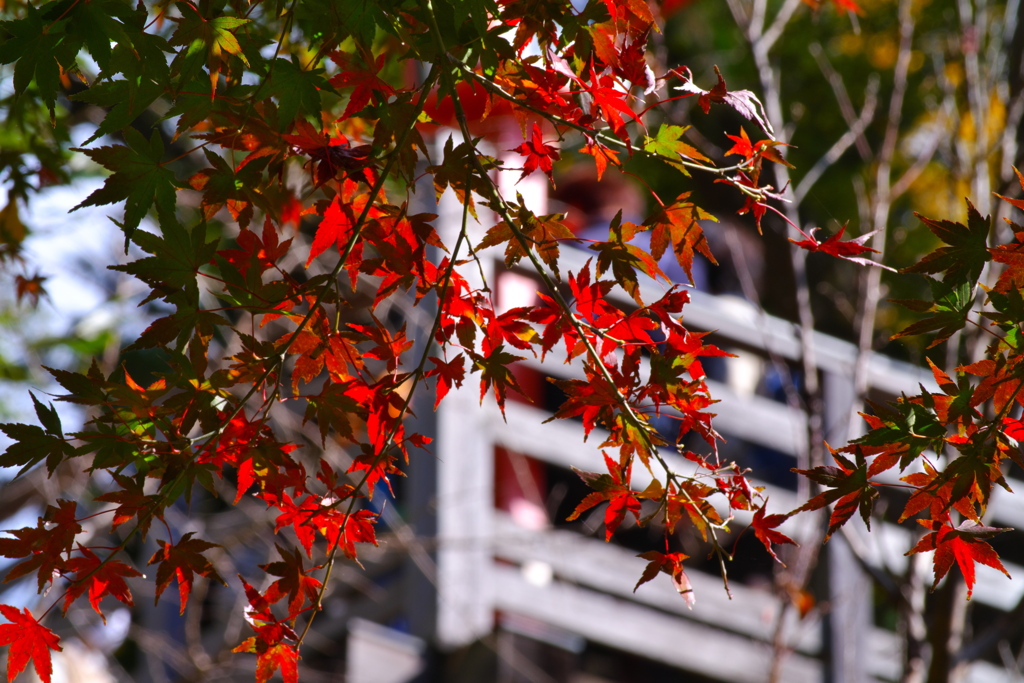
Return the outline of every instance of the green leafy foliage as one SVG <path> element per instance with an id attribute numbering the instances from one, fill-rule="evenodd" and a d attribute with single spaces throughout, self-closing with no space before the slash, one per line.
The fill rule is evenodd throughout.
<path id="1" fill-rule="evenodd" d="M 151 207 L 155 206 L 160 218 L 161 225 L 171 227 L 177 223 L 175 215 L 177 182 L 172 171 L 162 165 L 164 150 L 159 134 L 153 134 L 148 141 L 134 129 L 127 129 L 124 134 L 129 146 L 118 145 L 79 150 L 112 172 L 102 187 L 94 192 L 75 208 L 125 202 L 125 213 L 123 223 L 119 224 L 125 232 L 126 240 L 131 238 Z M 117 100 L 128 101 L 132 99 L 128 92 L 114 96 Z M 124 126 L 132 120 L 134 116 L 126 116 Z"/>

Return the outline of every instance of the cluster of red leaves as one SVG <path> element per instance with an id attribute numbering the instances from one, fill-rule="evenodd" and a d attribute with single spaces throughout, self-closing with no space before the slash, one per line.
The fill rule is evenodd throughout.
<path id="1" fill-rule="evenodd" d="M 983 218 L 968 200 L 967 224 L 918 216 L 943 244 L 903 273 L 941 274 L 941 279 L 928 279 L 934 300 L 901 302 L 913 310 L 931 314 L 893 337 L 932 333 L 932 347 L 967 325 L 972 312 L 980 313 L 979 323 L 989 322 L 993 337 L 985 359 L 955 367 L 955 378 L 929 361 L 938 391 L 925 390 L 887 405 L 871 404 L 872 412 L 862 414 L 870 431 L 844 448 L 832 451 L 836 465 L 799 471 L 825 489 L 794 512 L 832 507 L 828 535 L 836 531 L 858 510 L 868 526 L 880 486 L 879 475 L 898 467 L 909 494 L 899 521 L 915 519 L 928 531 L 908 553 L 933 552 L 935 586 L 956 562 L 961 571 L 970 597 L 975 584 L 975 563 L 983 564 L 1007 573 L 988 540 L 1005 529 L 986 526 L 982 521 L 996 486 L 1009 490 L 1005 476 L 1010 465 L 1024 466 L 1019 440 L 1024 434 L 1020 419 L 1011 416 L 1024 408 L 1024 382 L 1020 379 L 1024 364 L 1018 328 L 1023 312 L 1019 290 L 1022 274 L 1018 242 L 988 247 L 991 219 Z M 991 261 L 1002 266 L 996 286 L 988 291 L 983 309 L 975 310 L 975 297 L 983 267 Z M 817 245 L 820 249 L 854 253 L 864 249 L 859 240 L 840 242 L 841 234 Z M 1024 234 L 1024 228 L 1008 220 L 1018 241 Z M 1006 199 L 1019 209 L 1024 203 Z M 1024 189 L 1024 177 L 1017 174 Z"/>
<path id="2" fill-rule="evenodd" d="M 788 165 L 754 94 L 728 88 L 720 74 L 710 91 L 697 87 L 684 69 L 655 75 L 645 56 L 655 17 L 642 0 L 606 0 L 578 9 L 557 0 L 482 2 L 480 11 L 436 13 L 430 4 L 375 9 L 352 23 L 331 14 L 310 31 L 291 13 L 259 11 L 236 17 L 228 3 L 178 2 L 168 28 L 115 0 L 48 4 L 6 25 L 0 59 L 15 63 L 15 94 L 27 97 L 30 81 L 53 112 L 60 72 L 75 68 L 77 50 L 88 48 L 102 72 L 78 99 L 108 108 L 95 136 L 122 132 L 125 143 L 81 150 L 112 174 L 80 207 L 124 203 L 123 232 L 146 256 L 115 269 L 140 279 L 172 312 L 152 322 L 131 348 L 159 350 L 167 365 L 158 376 L 136 380 L 125 370 L 52 371 L 69 401 L 88 409 L 90 419 L 77 434 L 64 434 L 56 410 L 32 397 L 41 426 L 1 425 L 14 444 L 0 458 L 0 466 L 55 470 L 67 460 L 84 456 L 107 489 L 87 504 L 106 504 L 114 546 L 87 545 L 76 503 L 59 499 L 31 526 L 0 537 L 0 555 L 16 561 L 6 580 L 35 575 L 39 590 L 60 583 L 63 611 L 84 596 L 98 614 L 107 595 L 129 606 L 139 569 L 122 560 L 133 536 L 147 537 L 156 519 L 167 531 L 148 563 L 156 566 L 156 599 L 174 582 L 184 613 L 197 577 L 223 582 L 214 565 L 220 547 L 189 532 L 176 537 L 164 512 L 199 488 L 259 500 L 273 517 L 274 530 L 298 544 L 277 546 L 281 559 L 258 567 L 273 579 L 262 593 L 242 577 L 253 635 L 235 649 L 256 654 L 256 679 L 296 681 L 303 629 L 321 606 L 325 568 L 339 554 L 356 563 L 366 544 L 377 544 L 376 516 L 365 503 L 430 442 L 406 427 L 413 390 L 432 384 L 436 405 L 477 373 L 481 400 L 491 393 L 502 411 L 509 391 L 519 389 L 512 365 L 530 354 L 543 357 L 557 349 L 582 366 L 582 377 L 558 382 L 567 398 L 552 419 L 579 418 L 586 437 L 601 433 L 604 472 L 579 474 L 592 489 L 572 518 L 602 506 L 607 539 L 628 519 L 664 528 L 666 552 L 650 551 L 638 586 L 665 572 L 688 603 L 693 600 L 680 552 L 669 551 L 668 538 L 686 527 L 706 541 L 738 511 L 753 513 L 752 531 L 768 550 L 793 541 L 777 530 L 787 515 L 769 515 L 743 470 L 718 460 L 713 405 L 701 358 L 727 355 L 680 322 L 689 294 L 672 285 L 654 302 L 641 298 L 642 279 L 667 280 L 657 261 L 670 252 L 689 277 L 697 253 L 714 262 L 701 223 L 714 219 L 685 193 L 665 202 L 641 225 L 613 219 L 607 239 L 586 245 L 596 257 L 561 283 L 559 249 L 575 237 L 560 214 L 542 216 L 498 193 L 493 175 L 502 163 L 482 153 L 470 127 L 503 110 L 530 133 L 520 147 L 523 177 L 539 170 L 550 178 L 561 152 L 543 131 L 578 134 L 599 175 L 637 152 L 656 158 L 684 174 L 703 169 L 741 190 L 758 224 L 776 194 L 760 180 L 763 160 Z M 1008 341 L 987 360 L 961 369 L 979 383 L 940 381 L 945 393 L 922 395 L 869 418 L 872 433 L 835 453 L 838 466 L 804 472 L 827 489 L 800 509 L 833 506 L 832 532 L 859 509 L 866 519 L 875 495 L 871 477 L 943 446 L 962 454 L 947 467 L 906 476 L 915 491 L 906 514 L 928 513 L 931 532 L 915 550 L 935 549 L 938 578 L 957 560 L 967 576 L 972 559 L 996 566 L 980 527 L 952 527 L 951 509 L 979 523 L 992 483 L 1002 483 L 1001 461 L 1016 456 L 1017 422 L 978 427 L 979 405 L 991 400 L 1003 421 L 1018 398 L 1020 356 Z M 995 324 L 1021 319 L 1017 246 L 988 250 L 973 214 L 968 225 L 927 222 L 950 246 L 919 265 L 918 272 L 947 274 L 935 297 L 933 329 L 951 330 L 964 316 L 959 290 L 990 259 L 1009 266 L 990 296 Z M 760 126 L 768 139 L 729 136 L 742 162 L 724 170 L 682 139 L 686 128 L 666 124 L 648 134 L 642 114 L 659 80 L 684 74 L 681 90 L 705 112 L 722 104 Z M 461 129 L 425 167 L 438 196 L 451 189 L 469 215 L 489 224 L 483 239 L 443 244 L 431 214 L 415 214 L 394 188 L 411 187 L 424 172 L 425 134 L 441 122 Z M 470 284 L 477 253 L 502 248 L 507 266 L 531 263 L 546 285 L 538 306 L 500 310 L 486 285 Z M 9 678 L 32 663 L 47 683 L 58 639 L 29 613 L 3 604 L 0 643 L 10 645 Z M 185 180 L 175 177 L 159 133 L 147 138 L 128 125 L 160 96 L 168 101 L 180 135 L 200 140 L 206 166 Z M 320 457 L 312 468 L 270 425 L 274 407 L 285 400 L 304 408 L 302 420 L 353 457 L 343 473 Z M 429 345 L 416 358 L 405 328 L 386 325 L 378 311 L 397 293 L 437 307 Z M 659 450 L 692 434 L 704 442 L 705 455 L 685 451 L 696 473 L 673 473 Z M 810 236 L 798 246 L 857 261 L 866 237 L 842 242 L 842 233 L 820 243 Z M 266 35 L 282 34 L 293 43 L 304 29 L 309 33 L 292 60 L 267 56 Z M 296 261 L 282 229 L 301 222 L 313 232 L 311 249 Z M 93 40 L 65 28 L 104 12 L 107 35 Z M 421 81 L 400 83 L 401 59 L 412 56 L 433 67 Z M 186 229 L 177 197 L 196 192 L 198 221 Z M 235 245 L 223 245 L 209 221 L 237 223 Z M 631 479 L 636 460 L 653 475 L 651 485 L 636 492 Z M 652 427 L 655 417 L 675 422 L 670 435 Z M 159 231 L 137 229 L 153 209 Z M 52 46 L 58 57 L 39 60 L 33 55 Z M 377 35 L 387 35 L 387 49 L 374 53 Z M 633 300 L 627 307 L 614 295 L 618 286 Z M 300 200 L 295 176 L 308 184 Z M 637 246 L 646 231 L 651 249 Z"/>

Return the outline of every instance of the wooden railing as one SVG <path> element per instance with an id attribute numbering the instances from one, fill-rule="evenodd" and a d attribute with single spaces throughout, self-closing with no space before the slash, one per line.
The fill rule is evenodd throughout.
<path id="1" fill-rule="evenodd" d="M 494 631 L 497 612 L 527 616 L 587 639 L 717 679 L 755 681 L 767 674 L 780 600 L 768 589 L 732 583 L 733 600 L 726 597 L 720 578 L 696 570 L 689 572 L 698 600 L 692 612 L 667 582 L 654 581 L 632 592 L 644 564 L 630 550 L 566 530 L 524 528 L 495 506 L 494 457 L 497 447 L 561 468 L 597 469 L 602 436 L 596 433 L 584 444 L 579 424 L 561 421 L 542 424 L 551 414 L 539 408 L 509 401 L 504 416 L 490 403 L 481 404 L 476 383 L 468 382 L 445 401 L 436 416 L 436 494 L 437 577 L 435 638 L 444 648 L 468 644 Z M 871 584 L 857 562 L 897 569 L 905 565 L 910 532 L 894 525 L 877 525 L 869 535 L 856 521 L 830 542 L 832 589 L 827 606 L 801 622 L 791 611 L 782 681 L 793 682 L 893 680 L 899 675 L 899 642 L 895 634 L 871 624 Z M 714 331 L 713 342 L 764 359 L 799 360 L 803 348 L 792 323 L 757 312 L 753 306 L 691 290 L 691 302 L 684 310 L 684 324 L 693 329 Z M 806 448 L 806 415 L 797 408 L 717 382 L 709 382 L 716 403 L 715 427 L 727 438 L 764 446 L 794 457 Z M 856 349 L 851 343 L 815 333 L 813 343 L 827 398 L 826 421 L 849 422 Z M 863 360 L 872 390 L 891 396 L 935 385 L 930 372 L 875 353 Z M 1024 584 L 1011 582 L 997 572 L 981 566 L 974 600 L 1001 610 L 1013 609 L 1024 593 Z M 998 493 L 992 505 L 992 515 L 1000 523 L 1024 528 L 1024 501 Z M 581 376 L 557 357 L 527 362 L 532 368 L 557 377 Z M 970 670 L 967 680 L 993 682 L 1014 680 L 997 667 L 978 662 Z M 774 512 L 798 507 L 795 492 L 765 484 Z M 563 248 L 562 271 L 581 268 L 589 252 Z M 795 539 L 814 537 L 799 515 L 782 528 Z M 643 489 L 650 475 L 638 468 L 633 471 L 633 486 Z M 832 619 L 833 642 L 823 642 L 822 619 Z M 668 450 L 664 457 L 683 471 L 685 460 Z M 1024 576 L 1022 568 L 1006 565 L 1012 576 Z M 837 665 L 822 663 L 825 651 Z M 484 276 L 495 278 L 500 265 Z M 1024 492 L 1024 483 L 1010 486 Z"/>

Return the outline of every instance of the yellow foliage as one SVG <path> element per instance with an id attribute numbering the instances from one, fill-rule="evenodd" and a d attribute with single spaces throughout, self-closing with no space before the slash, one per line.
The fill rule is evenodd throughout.
<path id="1" fill-rule="evenodd" d="M 894 67 L 899 52 L 897 40 L 891 35 L 876 35 L 871 37 L 868 49 L 868 59 L 872 66 L 879 70 L 888 70 Z"/>
<path id="2" fill-rule="evenodd" d="M 16 200 L 10 199 L 7 205 L 0 212 L 0 244 L 18 247 L 27 235 L 27 229 L 20 219 Z"/>

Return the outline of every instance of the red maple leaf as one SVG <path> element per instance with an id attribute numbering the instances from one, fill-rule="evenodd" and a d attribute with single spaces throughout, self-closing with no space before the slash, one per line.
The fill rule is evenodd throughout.
<path id="1" fill-rule="evenodd" d="M 847 11 L 863 16 L 865 13 L 854 0 L 833 0 L 833 4 L 838 12 Z M 820 9 L 820 2 L 817 0 L 804 0 L 805 3 L 815 9 Z"/>
<path id="2" fill-rule="evenodd" d="M 1005 435 L 1019 442 L 1024 440 L 1024 421 L 1008 417 L 1004 417 L 1002 421 L 1002 427 Z"/>
<path id="3" fill-rule="evenodd" d="M 920 524 L 932 529 L 907 555 L 920 552 L 935 550 L 933 562 L 935 577 L 932 590 L 947 573 L 955 560 L 963 575 L 968 589 L 968 600 L 971 597 L 975 580 L 975 562 L 990 566 L 1010 576 L 995 551 L 985 540 L 1006 529 L 983 526 L 967 520 L 955 528 L 946 522 L 931 520 L 918 520 Z"/>
<path id="4" fill-rule="evenodd" d="M 314 186 L 319 187 L 343 172 L 352 181 L 364 180 L 371 185 L 375 176 L 370 166 L 374 162 L 369 156 L 373 146 L 366 144 L 352 147 L 348 139 L 343 135 L 332 137 L 325 133 L 319 132 L 308 122 L 299 119 L 294 123 L 299 134 L 286 134 L 281 137 L 293 145 L 296 153 L 304 154 L 310 158 L 309 164 L 311 173 L 315 181 Z"/>
<path id="5" fill-rule="evenodd" d="M 256 677 L 257 683 L 264 683 L 269 680 L 275 671 L 280 670 L 284 683 L 298 683 L 298 674 L 297 670 L 298 652 L 294 646 L 286 643 L 278 643 L 259 653 L 257 658 Z"/>
<path id="6" fill-rule="evenodd" d="M 540 325 L 544 326 L 541 335 L 541 341 L 542 359 L 553 349 L 560 339 L 564 342 L 567 360 L 579 354 L 574 352 L 577 346 L 578 335 L 570 319 L 559 305 L 550 297 L 542 293 L 538 293 L 541 303 L 533 307 L 529 315 L 529 320 Z"/>
<path id="7" fill-rule="evenodd" d="M 616 79 L 609 75 L 601 75 L 594 69 L 592 80 L 590 84 L 577 80 L 592 98 L 591 115 L 600 114 L 607 122 L 615 135 L 622 139 L 629 145 L 630 137 L 625 128 L 624 114 L 642 126 L 644 124 L 626 101 L 628 94 L 617 87 Z"/>
<path id="8" fill-rule="evenodd" d="M 668 248 L 672 249 L 678 262 L 693 283 L 692 269 L 695 253 L 700 253 L 713 264 L 718 264 L 711 252 L 699 222 L 701 220 L 716 220 L 712 215 L 687 200 L 690 193 L 685 191 L 671 204 L 664 207 L 645 221 L 644 226 L 651 227 L 651 255 L 659 260 Z"/>
<path id="9" fill-rule="evenodd" d="M 377 542 L 374 525 L 377 515 L 369 510 L 360 510 L 350 514 L 345 514 L 333 509 L 328 509 L 316 519 L 322 533 L 332 547 L 336 546 L 340 547 L 348 558 L 355 560 L 357 556 L 355 543 L 371 543 L 376 546 Z"/>
<path id="10" fill-rule="evenodd" d="M 127 564 L 109 559 L 103 560 L 86 547 L 78 546 L 82 556 L 70 559 L 66 564 L 66 571 L 78 573 L 80 578 L 74 580 L 66 592 L 63 609 L 65 613 L 72 602 L 88 590 L 90 604 L 105 622 L 105 617 L 100 609 L 100 602 L 104 596 L 110 595 L 129 606 L 134 605 L 131 593 L 125 581 L 125 577 L 138 577 L 142 574 Z"/>
<path id="11" fill-rule="evenodd" d="M 460 388 L 465 377 L 465 356 L 461 353 L 450 361 L 444 361 L 433 356 L 427 359 L 436 366 L 425 373 L 425 377 L 437 376 L 436 398 L 434 408 L 436 409 L 453 385 Z"/>
<path id="12" fill-rule="evenodd" d="M 615 284 L 608 280 L 599 280 L 591 284 L 590 279 L 590 259 L 576 276 L 569 272 L 569 286 L 573 296 L 578 314 L 595 326 L 601 328 L 607 328 L 624 318 L 623 313 L 606 301 L 606 296 Z"/>
<path id="13" fill-rule="evenodd" d="M 677 485 L 671 481 L 664 490 L 660 485 L 654 486 L 655 479 L 652 484 L 641 496 L 659 502 L 663 500 L 665 504 L 665 524 L 669 534 L 674 533 L 676 527 L 685 515 L 700 534 L 703 540 L 707 542 L 709 525 L 723 524 L 721 516 L 712 504 L 708 501 L 708 497 L 723 490 L 710 487 L 695 481 L 682 481 Z"/>
<path id="14" fill-rule="evenodd" d="M 631 82 L 633 86 L 643 91 L 644 95 L 650 95 L 657 87 L 655 74 L 647 62 L 647 46 L 650 30 L 648 29 L 640 34 L 617 53 L 618 63 L 613 65 L 614 73 L 624 79 Z M 630 3 L 637 6 L 641 3 Z"/>
<path id="15" fill-rule="evenodd" d="M 48 278 L 37 273 L 29 279 L 21 274 L 16 275 L 16 301 L 20 304 L 23 298 L 27 298 L 32 308 L 36 308 L 41 297 L 47 297 L 48 295 L 43 284 Z"/>
<path id="16" fill-rule="evenodd" d="M 253 231 L 246 229 L 241 230 L 236 240 L 240 248 L 223 250 L 216 252 L 239 270 L 240 274 L 244 277 L 251 265 L 256 265 L 261 273 L 275 266 L 276 262 L 288 252 L 292 239 L 287 239 L 283 243 L 279 243 L 277 231 L 268 215 L 264 224 L 262 239 Z"/>
<path id="17" fill-rule="evenodd" d="M 606 501 L 610 504 L 605 512 L 606 541 L 610 540 L 612 535 L 624 519 L 627 513 L 632 513 L 635 519 L 639 519 L 640 503 L 630 488 L 630 483 L 632 461 L 623 469 L 605 453 L 604 456 L 609 474 L 598 474 L 576 470 L 577 474 L 594 490 L 584 498 L 567 520 L 572 521 L 576 519 L 584 512 L 592 507 Z"/>
<path id="18" fill-rule="evenodd" d="M 297 663 L 299 654 L 295 646 L 284 642 L 286 638 L 297 642 L 298 636 L 289 625 L 278 620 L 271 612 L 269 600 L 240 576 L 250 607 L 246 612 L 246 619 L 257 633 L 232 650 L 234 652 L 251 652 L 257 654 L 256 683 L 264 683 L 270 679 L 275 670 L 280 670 L 284 683 L 298 683 Z"/>
<path id="19" fill-rule="evenodd" d="M 726 136 L 735 142 L 734 146 L 727 151 L 724 155 L 731 155 L 736 154 L 748 159 L 752 158 L 756 152 L 755 148 L 751 143 L 745 131 L 741 126 L 740 132 L 740 136 L 734 136 L 726 133 Z"/>
<path id="20" fill-rule="evenodd" d="M 0 605 L 0 612 L 11 624 L 0 624 L 0 646 L 9 646 L 7 669 L 7 678 L 9 683 L 15 679 L 19 673 L 23 671 L 31 660 L 40 679 L 45 683 L 50 683 L 52 673 L 51 650 L 61 651 L 58 637 L 50 630 L 40 625 L 27 608 L 22 611 L 8 605 Z"/>
<path id="21" fill-rule="evenodd" d="M 701 380 L 707 375 L 699 359 L 703 357 L 734 357 L 734 355 L 710 344 L 704 344 L 703 340 L 709 333 L 695 333 L 681 328 L 678 330 L 672 329 L 666 342 L 666 348 L 672 352 L 670 355 L 674 362 L 685 368 L 693 380 Z"/>
<path id="22" fill-rule="evenodd" d="M 539 335 L 527 322 L 532 307 L 518 307 L 507 311 L 496 317 L 493 316 L 493 312 L 488 310 L 482 311 L 486 320 L 485 331 L 486 335 L 483 341 L 482 350 L 486 355 L 506 341 L 515 349 L 530 350 L 533 343 L 540 339 Z"/>
<path id="23" fill-rule="evenodd" d="M 369 196 L 364 194 L 358 196 L 352 202 L 343 201 L 341 197 L 337 194 L 325 212 L 312 243 L 306 265 L 308 267 L 316 257 L 325 251 L 331 246 L 336 244 L 340 252 L 344 250 L 360 217 L 363 213 Z M 373 206 L 366 215 L 367 220 L 382 216 L 383 212 Z M 361 251 L 353 250 L 352 256 L 361 260 Z"/>
<path id="24" fill-rule="evenodd" d="M 745 129 L 741 127 L 739 136 L 725 135 L 735 142 L 734 146 L 727 151 L 726 155 L 736 154 L 742 156 L 749 161 L 758 158 L 757 163 L 760 163 L 759 158 L 763 158 L 793 168 L 792 164 L 786 161 L 775 147 L 788 145 L 775 140 L 765 139 L 752 143 L 747 135 Z"/>
<path id="25" fill-rule="evenodd" d="M 859 511 L 866 525 L 870 530 L 870 514 L 878 492 L 867 477 L 867 464 L 861 451 L 856 454 L 856 462 L 851 461 L 840 453 L 829 447 L 837 466 L 821 466 L 806 470 L 794 469 L 794 471 L 821 485 L 825 490 L 795 510 L 791 514 L 802 511 L 820 509 L 834 503 L 825 540 L 848 521 L 855 511 Z"/>
<path id="26" fill-rule="evenodd" d="M 510 151 L 515 151 L 526 157 L 523 167 L 523 172 L 519 180 L 531 174 L 539 168 L 552 180 L 553 161 L 561 159 L 558 150 L 555 146 L 544 142 L 540 126 L 534 122 L 532 126 L 531 138 Z"/>
<path id="27" fill-rule="evenodd" d="M 351 473 L 358 472 L 365 472 L 361 476 L 365 478 L 364 486 L 368 496 L 372 499 L 377 483 L 381 482 L 385 483 L 390 491 L 391 487 L 390 475 L 406 476 L 396 465 L 397 459 L 394 455 L 386 453 L 382 455 L 364 452 L 354 458 L 347 472 Z"/>
<path id="28" fill-rule="evenodd" d="M 347 144 L 347 138 L 341 137 L 332 139 L 328 134 L 316 130 L 308 121 L 300 118 L 295 121 L 296 133 L 282 135 L 283 139 L 297 148 L 303 153 L 311 155 L 319 150 L 332 144 L 337 145 Z"/>
<path id="29" fill-rule="evenodd" d="M 8 571 L 4 580 L 10 581 L 33 571 L 37 572 L 38 588 L 41 593 L 44 585 L 66 569 L 63 555 L 70 554 L 76 535 L 83 530 L 76 518 L 77 503 L 58 498 L 58 507 L 48 506 L 43 516 L 38 518 L 37 526 L 7 531 L 14 538 L 0 538 L 0 556 L 16 559 L 26 558 Z"/>
<path id="30" fill-rule="evenodd" d="M 890 268 L 870 259 L 858 257 L 864 253 L 879 253 L 874 249 L 863 245 L 876 231 L 869 232 L 857 238 L 846 240 L 841 240 L 847 226 L 844 225 L 837 233 L 829 237 L 823 242 L 818 240 L 813 234 L 821 228 L 814 227 L 810 230 L 810 234 L 797 230 L 807 239 L 799 241 L 790 238 L 790 242 L 797 246 L 813 253 L 819 251 L 840 258 L 863 265 L 876 266 L 895 271 Z"/>
<path id="31" fill-rule="evenodd" d="M 293 390 L 298 394 L 298 385 L 300 381 L 307 383 L 313 381 L 326 368 L 332 381 L 342 383 L 351 379 L 350 367 L 355 371 L 363 366 L 362 355 L 345 335 L 332 332 L 331 325 L 322 308 L 317 308 L 305 330 L 300 331 L 287 349 L 287 354 L 298 354 L 292 377 Z M 289 333 L 281 337 L 278 343 L 283 344 L 290 341 L 293 333 Z"/>
<path id="32" fill-rule="evenodd" d="M 581 418 L 584 428 L 584 438 L 586 439 L 600 420 L 604 423 L 610 423 L 614 418 L 614 412 L 621 400 L 615 389 L 605 380 L 588 371 L 588 380 L 558 380 L 553 383 L 567 396 L 551 420 L 556 419 Z"/>
<path id="33" fill-rule="evenodd" d="M 361 354 L 365 357 L 385 361 L 388 373 L 397 372 L 401 354 L 413 347 L 414 342 L 408 340 L 405 335 L 405 324 L 397 332 L 392 332 L 371 314 L 374 324 L 369 326 L 350 323 L 348 327 L 362 334 L 376 345 Z"/>
<path id="34" fill-rule="evenodd" d="M 316 605 L 322 583 L 308 573 L 320 568 L 314 566 L 307 571 L 304 567 L 300 552 L 297 550 L 293 553 L 278 545 L 277 549 L 283 560 L 259 566 L 269 574 L 279 577 L 265 592 L 264 597 L 268 603 L 274 604 L 287 596 L 288 602 L 289 619 L 301 611 L 304 601 L 308 601 L 312 605 Z"/>
<path id="35" fill-rule="evenodd" d="M 714 478 L 719 491 L 727 497 L 731 509 L 751 511 L 755 508 L 758 491 L 741 472 L 738 466 L 734 464 L 728 468 L 713 467 L 708 469 L 716 469 L 724 475 Z M 693 454 L 687 454 L 688 459 L 694 460 Z"/>
<path id="36" fill-rule="evenodd" d="M 772 548 L 772 543 L 779 544 L 789 544 L 798 545 L 790 538 L 774 529 L 788 519 L 788 515 L 778 514 L 765 516 L 766 500 L 764 505 L 757 510 L 751 523 L 751 527 L 755 534 L 775 560 L 781 562 Z"/>
<path id="37" fill-rule="evenodd" d="M 683 553 L 661 553 L 657 551 L 648 551 L 637 556 L 649 561 L 641 577 L 634 588 L 634 592 L 642 585 L 652 580 L 660 573 L 667 573 L 672 579 L 673 585 L 683 598 L 688 607 L 692 609 L 695 600 L 692 588 L 683 568 L 683 561 L 689 557 Z"/>
<path id="38" fill-rule="evenodd" d="M 358 66 L 352 56 L 341 52 L 331 53 L 331 60 L 343 70 L 329 80 L 335 88 L 354 87 L 347 106 L 344 112 L 338 120 L 345 119 L 362 110 L 370 100 L 374 93 L 378 93 L 385 102 L 388 97 L 394 96 L 396 92 L 394 88 L 378 76 L 385 62 L 386 53 L 381 53 L 371 66 L 365 67 Z M 373 55 L 364 55 L 369 58 Z M 371 60 L 366 61 L 368 66 Z"/>
<path id="39" fill-rule="evenodd" d="M 316 536 L 316 526 L 313 521 L 315 516 L 320 513 L 322 506 L 320 497 L 309 493 L 297 503 L 288 493 L 282 493 L 279 497 L 274 495 L 273 504 L 283 511 L 276 519 L 275 533 L 287 526 L 292 526 L 308 557 L 312 558 L 312 546 Z M 268 500 L 268 495 L 263 497 Z"/>
<path id="40" fill-rule="evenodd" d="M 743 215 L 749 213 L 754 216 L 759 233 L 762 233 L 761 221 L 768 207 L 767 204 L 752 193 L 744 192 L 745 196 L 744 205 L 736 211 L 737 215 Z M 733 184 L 738 188 L 745 187 L 750 188 L 755 192 L 759 193 L 763 190 L 757 186 L 757 178 L 752 178 L 740 170 L 734 179 L 728 180 L 720 178 L 714 182 L 719 183 L 729 183 Z"/>
<path id="41" fill-rule="evenodd" d="M 927 509 L 929 517 L 938 518 L 951 508 L 968 518 L 977 518 L 977 514 L 969 496 L 952 497 L 956 482 L 945 480 L 944 473 L 936 470 L 926 459 L 923 463 L 925 472 L 910 473 L 900 479 L 916 488 L 909 498 L 899 519 L 902 522 Z"/>
<path id="42" fill-rule="evenodd" d="M 161 548 L 151 558 L 148 563 L 150 565 L 159 563 L 157 570 L 155 600 L 159 600 L 160 596 L 174 578 L 178 581 L 180 600 L 180 614 L 184 613 L 196 574 L 202 575 L 226 585 L 213 566 L 201 553 L 218 545 L 199 539 L 192 539 L 193 532 L 188 532 L 182 536 L 178 543 L 174 545 L 160 540 Z"/>
<path id="43" fill-rule="evenodd" d="M 660 330 L 658 323 L 644 311 L 640 310 L 631 313 L 607 329 L 605 334 L 600 353 L 604 355 L 612 352 L 616 346 L 625 345 L 651 346 L 657 343 L 651 333 L 656 330 Z"/>
<path id="44" fill-rule="evenodd" d="M 114 518 L 110 528 L 115 529 L 122 524 L 137 519 L 138 528 L 144 540 L 153 519 L 163 520 L 163 512 L 157 513 L 150 517 L 140 513 L 144 510 L 152 509 L 153 497 L 145 494 L 143 483 L 134 478 L 113 472 L 112 476 L 121 489 L 100 495 L 94 499 L 98 502 L 110 502 L 120 504 L 113 511 Z"/>

